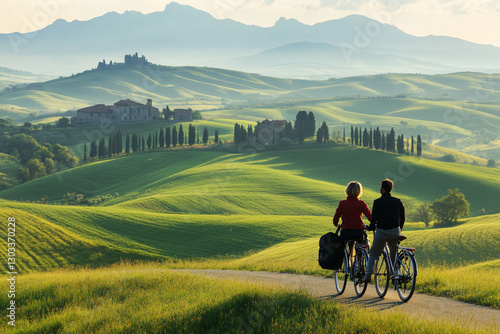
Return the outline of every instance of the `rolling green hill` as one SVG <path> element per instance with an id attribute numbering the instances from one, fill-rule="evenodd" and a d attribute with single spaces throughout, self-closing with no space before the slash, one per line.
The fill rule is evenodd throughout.
<path id="1" fill-rule="evenodd" d="M 476 215 L 483 207 L 487 214 L 498 213 L 499 209 L 493 198 L 500 196 L 500 171 L 496 169 L 440 162 L 348 147 L 315 148 L 259 153 L 247 155 L 210 151 L 182 150 L 147 152 L 89 164 L 22 184 L 0 192 L 3 207 L 16 212 L 26 224 L 44 224 L 64 234 L 78 236 L 78 247 L 97 247 L 111 258 L 139 258 L 192 257 L 211 258 L 225 254 L 241 255 L 250 250 L 263 249 L 282 242 L 296 241 L 317 234 L 327 226 L 338 201 L 344 198 L 343 189 L 349 181 L 356 179 L 365 186 L 363 198 L 369 205 L 378 196 L 379 180 L 389 176 L 396 182 L 395 193 L 403 199 L 409 211 L 424 201 L 432 201 L 445 195 L 449 188 L 459 187 L 471 204 L 471 215 Z M 11 200 L 38 201 L 47 196 L 50 203 L 60 201 L 69 191 L 93 196 L 118 193 L 119 196 L 95 208 L 21 203 Z M 27 251 L 35 260 L 26 262 L 25 270 L 55 267 L 41 257 L 54 253 L 65 259 L 65 250 L 41 243 L 46 246 L 26 242 Z M 192 234 L 198 235 L 200 247 L 185 242 Z M 83 259 L 67 259 L 68 263 L 87 262 Z"/>
<path id="2" fill-rule="evenodd" d="M 449 188 L 460 188 L 470 202 L 472 216 L 456 227 L 425 229 L 419 224 L 408 222 L 405 229 L 410 244 L 416 247 L 421 276 L 418 290 L 500 308 L 500 295 L 497 290 L 498 247 L 500 214 L 496 199 L 500 194 L 500 170 L 482 167 L 441 162 L 345 146 L 320 147 L 313 143 L 305 143 L 303 147 L 286 150 L 236 154 L 205 150 L 183 150 L 151 151 L 89 164 L 22 184 L 0 192 L 0 220 L 16 216 L 17 227 L 18 269 L 20 273 L 76 266 L 101 267 L 124 260 L 152 262 L 152 266 L 160 266 L 157 261 L 166 261 L 166 267 L 205 267 L 281 271 L 328 275 L 316 265 L 317 237 L 332 229 L 331 216 L 339 200 L 345 198 L 343 191 L 346 184 L 354 178 L 364 185 L 363 199 L 370 205 L 378 195 L 379 181 L 388 176 L 395 181 L 395 195 L 402 198 L 409 212 L 424 201 L 430 202 L 445 195 Z M 96 207 L 56 205 L 68 191 L 95 196 L 118 192 L 118 196 Z M 49 205 L 17 201 L 38 200 L 45 196 L 49 197 Z M 475 216 L 484 208 L 487 216 Z M 480 277 L 487 277 L 489 283 L 483 285 Z"/>

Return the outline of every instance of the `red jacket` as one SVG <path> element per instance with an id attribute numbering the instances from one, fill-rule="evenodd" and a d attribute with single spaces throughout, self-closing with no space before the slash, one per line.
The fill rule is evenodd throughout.
<path id="1" fill-rule="evenodd" d="M 347 197 L 347 199 L 340 201 L 339 205 L 333 218 L 333 222 L 335 226 L 337 226 L 340 218 L 342 218 L 342 229 L 363 229 L 364 225 L 362 221 L 362 215 L 363 213 L 370 222 L 372 217 L 370 210 L 365 202 L 355 197 Z"/>

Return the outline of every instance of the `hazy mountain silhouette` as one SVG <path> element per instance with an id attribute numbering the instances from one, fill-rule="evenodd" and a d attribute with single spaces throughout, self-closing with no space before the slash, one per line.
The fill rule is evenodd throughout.
<path id="1" fill-rule="evenodd" d="M 76 72 L 96 66 L 99 60 L 123 61 L 123 54 L 138 52 L 157 64 L 216 66 L 283 76 L 304 75 L 315 75 L 316 68 L 325 75 L 340 76 L 379 72 L 421 72 L 426 73 L 447 72 L 455 70 L 476 70 L 490 72 L 500 71 L 500 48 L 468 42 L 455 38 L 434 36 L 416 37 L 405 33 L 394 26 L 380 23 L 363 16 L 355 15 L 311 25 L 306 25 L 294 19 L 279 19 L 274 26 L 265 28 L 236 22 L 228 19 L 218 20 L 207 13 L 185 5 L 171 3 L 161 12 L 147 14 L 131 11 L 120 14 L 112 12 L 88 21 L 72 21 L 58 20 L 51 25 L 34 33 L 24 34 L 0 34 L 0 54 L 2 66 L 61 74 Z M 282 62 L 275 63 L 280 57 Z"/>

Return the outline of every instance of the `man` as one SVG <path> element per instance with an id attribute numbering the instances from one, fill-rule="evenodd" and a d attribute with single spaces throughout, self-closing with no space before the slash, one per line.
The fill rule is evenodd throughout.
<path id="1" fill-rule="evenodd" d="M 382 196 L 374 201 L 372 212 L 372 219 L 368 230 L 376 230 L 374 240 L 371 249 L 365 277 L 362 280 L 366 283 L 371 281 L 371 276 L 373 272 L 375 261 L 378 259 L 384 248 L 386 243 L 388 244 L 392 263 L 394 263 L 395 257 L 397 253 L 397 242 L 396 237 L 399 236 L 405 221 L 405 209 L 400 199 L 391 196 L 391 192 L 393 188 L 393 182 L 388 179 L 381 181 L 381 187 L 380 191 Z"/>

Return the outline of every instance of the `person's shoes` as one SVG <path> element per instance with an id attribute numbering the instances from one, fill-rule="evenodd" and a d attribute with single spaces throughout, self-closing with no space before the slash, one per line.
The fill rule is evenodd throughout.
<path id="1" fill-rule="evenodd" d="M 371 282 L 371 275 L 367 275 L 363 277 L 362 282 L 363 283 L 367 283 Z"/>

